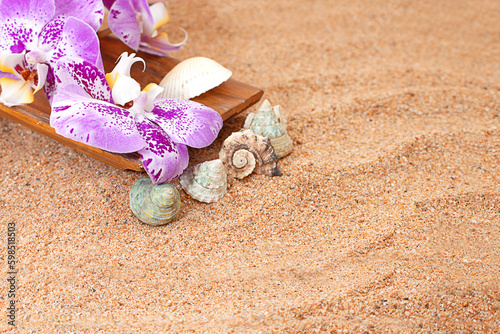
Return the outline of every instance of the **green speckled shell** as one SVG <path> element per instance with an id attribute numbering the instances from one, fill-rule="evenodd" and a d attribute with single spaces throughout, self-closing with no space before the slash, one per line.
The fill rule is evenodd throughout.
<path id="1" fill-rule="evenodd" d="M 249 129 L 266 137 L 271 138 L 275 138 L 283 136 L 287 132 L 282 129 L 274 111 L 267 99 L 264 102 L 257 112 L 253 116 Z"/>
<path id="2" fill-rule="evenodd" d="M 181 185 L 188 195 L 199 201 L 208 203 L 215 202 L 224 196 L 227 191 L 227 176 L 222 163 L 219 159 L 214 160 L 198 164 L 192 168 L 188 169 L 180 178 Z"/>
<path id="3" fill-rule="evenodd" d="M 286 130 L 285 119 L 280 105 L 273 107 L 268 100 L 265 100 L 256 113 L 250 113 L 245 121 L 244 128 L 249 129 L 270 139 L 271 143 L 274 148 L 276 155 L 280 158 L 290 153 L 293 147 L 293 143 Z"/>
<path id="4" fill-rule="evenodd" d="M 141 221 L 150 225 L 157 226 L 166 224 L 173 220 L 179 211 L 181 204 L 180 195 L 177 189 L 173 186 L 167 183 L 156 185 L 153 184 L 149 178 L 142 178 L 135 183 L 130 192 L 130 206 L 135 216 Z"/>

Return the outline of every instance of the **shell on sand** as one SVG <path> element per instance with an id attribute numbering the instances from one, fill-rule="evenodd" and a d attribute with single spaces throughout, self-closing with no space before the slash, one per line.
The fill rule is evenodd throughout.
<path id="1" fill-rule="evenodd" d="M 278 176 L 282 175 L 277 166 L 278 158 L 270 141 L 269 138 L 265 137 L 250 130 L 246 129 L 232 134 L 225 140 L 219 154 L 219 158 L 224 165 L 227 175 L 237 178 L 242 178 L 248 175 L 253 171 L 258 174 L 263 174 L 267 176 Z"/>
<path id="2" fill-rule="evenodd" d="M 270 138 L 271 143 L 275 151 L 276 155 L 280 158 L 284 157 L 285 156 L 291 152 L 293 148 L 293 142 L 292 140 L 286 132 L 285 134 L 279 137 L 274 138 Z"/>
<path id="3" fill-rule="evenodd" d="M 157 185 L 153 184 L 149 178 L 141 178 L 135 183 L 130 192 L 129 200 L 132 211 L 139 220 L 150 225 L 157 226 L 166 224 L 173 220 L 179 211 L 181 204 L 180 195 L 177 189 L 173 186 L 167 183 Z"/>
<path id="4" fill-rule="evenodd" d="M 185 171 L 183 175 L 181 175 L 180 180 L 182 187 L 190 196 L 199 201 L 208 203 L 215 202 L 224 196 L 227 191 L 227 176 L 222 162 L 218 159 L 201 163 Z"/>
<path id="5" fill-rule="evenodd" d="M 168 72 L 160 83 L 164 90 L 159 97 L 177 99 L 190 99 L 202 94 L 218 86 L 231 77 L 232 72 L 215 61 L 205 57 L 194 57 L 185 60 L 176 65 L 170 72 Z"/>
<path id="6" fill-rule="evenodd" d="M 256 165 L 256 161 L 253 153 L 243 148 L 234 152 L 231 163 L 233 167 L 231 170 L 232 173 L 234 173 L 234 177 L 241 179 L 251 174 L 254 170 Z"/>
<path id="7" fill-rule="evenodd" d="M 293 143 L 286 131 L 286 126 L 284 122 L 284 118 L 281 106 L 272 107 L 269 101 L 266 99 L 262 104 L 256 113 L 250 113 L 247 117 L 245 121 L 244 127 L 269 138 L 279 158 L 283 157 L 291 152 L 293 147 Z"/>

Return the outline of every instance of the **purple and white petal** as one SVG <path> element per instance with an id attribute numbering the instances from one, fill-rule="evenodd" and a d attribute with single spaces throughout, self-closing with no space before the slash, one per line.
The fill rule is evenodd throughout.
<path id="1" fill-rule="evenodd" d="M 54 96 L 52 104 L 52 110 L 50 118 L 50 125 L 55 129 L 58 134 L 76 141 L 84 143 L 107 151 L 119 153 L 128 153 L 141 150 L 146 144 L 141 135 L 136 128 L 133 115 L 127 110 L 106 102 L 100 101 L 87 97 L 81 95 L 80 87 L 73 85 L 65 86 L 65 87 Z"/>
<path id="2" fill-rule="evenodd" d="M 187 147 L 182 144 L 175 144 L 162 129 L 155 124 L 147 120 L 141 113 L 136 116 L 136 122 L 137 128 L 147 143 L 147 146 L 138 152 L 142 157 L 142 163 L 144 168 L 149 175 L 153 183 L 158 184 L 163 183 L 178 178 L 184 171 L 187 167 L 189 162 L 189 157 Z"/>
<path id="3" fill-rule="evenodd" d="M 44 90 L 50 104 L 52 104 L 53 97 L 56 92 L 57 87 L 56 84 L 55 79 L 54 72 L 53 68 L 49 68 L 49 70 L 47 74 L 46 81 L 44 86 Z"/>
<path id="4" fill-rule="evenodd" d="M 1 72 L 0 70 L 0 78 L 2 78 L 17 79 L 19 78 L 15 75 L 11 73 L 7 72 Z"/>
<path id="5" fill-rule="evenodd" d="M 135 10 L 130 1 L 128 0 L 116 0 L 111 7 L 108 16 L 108 25 L 111 30 L 121 41 L 134 50 L 138 49 L 141 37 L 141 32 L 139 23 L 137 19 Z"/>
<path id="6" fill-rule="evenodd" d="M 53 19 L 46 24 L 42 29 L 39 36 L 39 40 L 38 44 L 42 51 L 48 52 L 53 49 L 60 41 L 66 19 L 62 17 L 58 17 Z"/>
<path id="7" fill-rule="evenodd" d="M 143 26 L 143 31 L 145 27 L 149 27 L 154 26 L 155 22 L 152 14 L 147 0 L 130 0 L 135 11 L 139 16 L 139 20 L 138 21 L 142 22 Z"/>
<path id="8" fill-rule="evenodd" d="M 188 36 L 186 31 L 182 29 L 185 33 L 185 37 L 183 41 L 175 44 L 171 44 L 168 39 L 168 35 L 165 33 L 161 33 L 154 37 L 147 36 L 143 35 L 141 41 L 139 49 L 141 51 L 156 55 L 162 56 L 166 56 L 168 53 L 178 51 L 186 44 Z"/>
<path id="9" fill-rule="evenodd" d="M 156 99 L 154 102 L 155 107 L 151 113 L 146 113 L 147 117 L 152 121 L 161 126 L 164 131 L 171 137 L 174 142 L 181 143 L 196 148 L 201 148 L 210 145 L 216 138 L 223 124 L 221 116 L 214 110 L 202 104 L 190 100 L 170 99 Z"/>
<path id="10" fill-rule="evenodd" d="M 75 17 L 90 25 L 96 32 L 101 25 L 104 15 L 104 8 L 103 4 L 101 0 L 88 0 L 84 1 L 78 0 L 55 0 L 55 16 Z"/>
<path id="11" fill-rule="evenodd" d="M 99 48 L 99 53 L 98 55 L 95 63 L 96 67 L 100 69 L 100 71 L 104 73 L 104 67 L 101 52 L 100 54 L 100 50 Z"/>
<path id="12" fill-rule="evenodd" d="M 66 56 L 71 57 L 80 58 L 91 63 L 96 64 L 96 60 L 100 58 L 99 41 L 95 32 L 88 24 L 76 18 L 70 17 L 66 20 L 61 36 L 61 38 L 53 50 L 48 53 L 47 59 L 50 63 L 55 64 L 59 58 Z"/>
<path id="13" fill-rule="evenodd" d="M 19 53 L 26 49 L 31 49 L 36 47 L 38 43 L 38 36 L 44 25 L 53 17 L 55 9 L 53 0 L 0 0 L 0 55 L 6 51 L 14 53 Z"/>
<path id="14" fill-rule="evenodd" d="M 64 57 L 59 60 L 56 65 L 54 70 L 56 85 L 62 89 L 68 85 L 76 85 L 80 87 L 84 95 L 87 95 L 95 99 L 108 102 L 113 102 L 111 96 L 111 90 L 108 84 L 105 76 L 99 68 L 90 62 Z M 58 87 L 57 90 L 61 90 Z"/>

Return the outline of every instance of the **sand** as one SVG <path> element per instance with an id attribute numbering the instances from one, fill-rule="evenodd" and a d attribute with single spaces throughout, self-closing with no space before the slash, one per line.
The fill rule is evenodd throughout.
<path id="1" fill-rule="evenodd" d="M 288 131 L 294 142 L 294 151 L 278 163 L 283 176 L 270 178 L 254 174 L 242 180 L 230 180 L 228 194 L 216 204 L 198 203 L 181 190 L 183 207 L 176 221 L 159 228 L 140 223 L 129 209 L 128 197 L 132 184 L 146 174 L 117 170 L 8 120 L 0 117 L 0 143 L 1 299 L 0 331 L 10 331 L 6 309 L 8 305 L 7 223 L 15 223 L 17 244 L 17 330 L 21 333 L 315 333 L 346 332 L 391 333 L 500 332 L 500 21 L 500 2 L 495 0 L 417 1 L 400 0 L 310 1 L 194 1 L 170 1 L 171 24 L 188 30 L 189 42 L 175 57 L 207 56 L 232 69 L 234 78 L 262 88 L 272 104 L 281 104 L 288 116 Z M 191 165 L 216 158 L 223 139 L 242 127 L 247 113 L 256 110 L 256 106 L 226 121 L 218 139 L 208 148 L 190 151 Z M 178 179 L 172 183 L 180 190 Z"/>

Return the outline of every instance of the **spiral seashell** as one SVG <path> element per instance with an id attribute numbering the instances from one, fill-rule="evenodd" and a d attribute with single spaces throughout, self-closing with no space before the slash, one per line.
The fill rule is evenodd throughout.
<path id="1" fill-rule="evenodd" d="M 233 154 L 232 159 L 232 163 L 236 171 L 237 171 L 235 177 L 240 178 L 240 179 L 245 177 L 252 173 L 256 165 L 256 161 L 253 153 L 249 151 L 244 149 L 240 149 Z"/>
<path id="2" fill-rule="evenodd" d="M 282 175 L 277 166 L 278 158 L 273 148 L 269 139 L 250 130 L 246 129 L 232 134 L 225 140 L 219 154 L 219 158 L 224 165 L 227 175 L 237 178 L 243 178 L 254 171 L 258 174 L 263 174 L 269 176 L 278 176 Z"/>
<path id="3" fill-rule="evenodd" d="M 179 211 L 181 204 L 180 195 L 177 189 L 173 186 L 167 183 L 157 185 L 153 184 L 149 178 L 141 178 L 135 183 L 130 192 L 129 200 L 132 211 L 139 220 L 145 223 L 153 226 L 157 226 L 166 224 L 173 220 Z"/>
<path id="4" fill-rule="evenodd" d="M 270 138 L 272 144 L 278 157 L 280 158 L 290 153 L 293 147 L 293 143 L 286 131 L 286 126 L 281 106 L 278 105 L 274 107 L 271 106 L 270 102 L 266 99 L 262 104 L 256 113 L 250 113 L 247 117 L 245 121 L 244 127 L 269 138 Z"/>
<path id="5" fill-rule="evenodd" d="M 224 196 L 227 191 L 227 176 L 222 162 L 218 159 L 206 162 L 204 162 L 186 170 L 180 178 L 180 182 L 182 187 L 190 196 L 199 201 L 208 203 L 215 202 Z"/>
<path id="6" fill-rule="evenodd" d="M 185 60 L 176 65 L 163 79 L 159 85 L 165 89 L 158 97 L 177 99 L 190 99 L 200 95 L 218 86 L 231 77 L 232 72 L 213 60 L 205 57 L 194 57 Z"/>
<path id="7" fill-rule="evenodd" d="M 275 151 L 276 155 L 280 158 L 284 157 L 285 156 L 291 152 L 293 148 L 293 142 L 292 140 L 286 132 L 285 134 L 279 137 L 274 138 L 270 138 L 271 143 Z"/>

